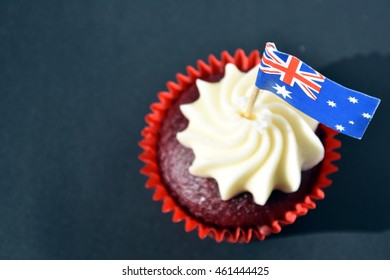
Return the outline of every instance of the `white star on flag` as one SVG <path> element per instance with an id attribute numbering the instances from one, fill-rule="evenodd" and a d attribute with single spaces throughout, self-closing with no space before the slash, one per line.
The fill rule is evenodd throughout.
<path id="1" fill-rule="evenodd" d="M 349 124 L 354 125 L 356 123 L 353 121 L 349 121 Z"/>
<path id="2" fill-rule="evenodd" d="M 351 97 L 348 98 L 349 102 L 350 102 L 354 104 L 358 103 L 358 99 L 354 97 L 349 96 Z"/>
<path id="3" fill-rule="evenodd" d="M 289 98 L 292 99 L 292 97 L 290 95 L 291 92 L 286 89 L 285 86 L 280 86 L 276 83 L 274 84 L 277 85 L 272 87 L 278 91 L 275 93 L 282 95 L 285 100 L 287 96 Z"/>
<path id="4" fill-rule="evenodd" d="M 372 116 L 368 113 L 364 113 L 361 115 L 365 118 L 370 119 Z"/>
<path id="5" fill-rule="evenodd" d="M 335 102 L 330 100 L 329 101 L 328 99 L 327 104 L 333 108 L 337 106 Z"/>
<path id="6" fill-rule="evenodd" d="M 341 132 L 345 130 L 345 128 L 341 125 L 337 124 L 336 126 L 335 124 L 335 128 L 340 131 L 341 131 Z"/>

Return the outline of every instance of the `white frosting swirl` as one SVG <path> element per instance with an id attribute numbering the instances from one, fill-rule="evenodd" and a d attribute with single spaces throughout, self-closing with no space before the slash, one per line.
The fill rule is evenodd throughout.
<path id="1" fill-rule="evenodd" d="M 177 135 L 178 142 L 193 150 L 195 158 L 189 170 L 192 175 L 204 177 L 213 177 L 217 182 L 222 200 L 227 200 L 240 193 L 247 191 L 253 194 L 254 200 L 257 204 L 264 205 L 274 188 L 287 193 L 296 191 L 299 187 L 301 179 L 301 170 L 306 170 L 312 168 L 322 160 L 324 155 L 324 149 L 321 142 L 314 132 L 319 123 L 300 112 L 272 93 L 261 90 L 255 104 L 253 111 L 253 119 L 248 119 L 243 117 L 245 107 L 253 88 L 258 68 L 256 67 L 246 73 L 242 73 L 232 64 L 226 64 L 224 78 L 218 82 L 212 83 L 201 80 L 195 81 L 200 94 L 199 99 L 190 104 L 181 105 L 181 111 L 189 121 L 188 127 Z"/>

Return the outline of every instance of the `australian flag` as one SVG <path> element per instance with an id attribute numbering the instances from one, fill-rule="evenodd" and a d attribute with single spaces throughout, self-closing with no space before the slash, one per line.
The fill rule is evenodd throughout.
<path id="1" fill-rule="evenodd" d="M 299 110 L 331 128 L 355 138 L 361 139 L 381 100 L 357 91 L 349 89 L 334 82 L 324 76 L 294 56 L 278 51 L 273 43 L 267 43 L 262 57 L 256 82 L 258 88 L 267 90 L 272 92 Z"/>

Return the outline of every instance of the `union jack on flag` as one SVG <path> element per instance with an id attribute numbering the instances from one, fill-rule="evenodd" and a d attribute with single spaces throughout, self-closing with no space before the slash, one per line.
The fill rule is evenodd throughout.
<path id="1" fill-rule="evenodd" d="M 311 68 L 306 67 L 307 65 L 297 58 L 291 55 L 287 55 L 276 50 L 276 46 L 272 43 L 267 43 L 260 65 L 260 68 L 264 73 L 280 75 L 280 80 L 289 85 L 293 86 L 295 82 L 307 96 L 315 100 L 317 99 L 316 94 L 320 92 L 322 84 L 326 78 L 318 72 Z"/>
<path id="2" fill-rule="evenodd" d="M 256 81 L 256 86 L 260 89 L 269 90 L 299 110 L 331 128 L 355 138 L 361 139 L 380 102 L 380 100 L 360 92 L 347 88 L 332 81 L 321 74 L 294 56 L 278 51 L 274 43 L 267 43 L 261 61 Z"/>

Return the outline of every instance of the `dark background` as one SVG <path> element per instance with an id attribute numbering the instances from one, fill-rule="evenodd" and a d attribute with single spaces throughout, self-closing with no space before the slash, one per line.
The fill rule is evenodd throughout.
<path id="1" fill-rule="evenodd" d="M 290 1 L 285 3 L 274 1 L 5 1 L 0 1 L 0 258 L 9 259 L 240 259 L 390 259 L 389 175 L 389 114 L 390 22 L 388 1 Z M 347 86 L 380 98 L 382 102 L 362 141 L 342 136 L 342 159 L 338 164 L 341 170 L 332 177 L 334 184 L 326 190 L 326 199 L 317 203 L 318 207 L 279 234 L 260 242 L 245 244 L 218 244 L 211 239 L 200 240 L 195 232 L 185 233 L 183 224 L 171 223 L 171 214 L 161 214 L 161 203 L 152 201 L 152 191 L 144 188 L 146 178 L 138 174 L 142 164 L 137 158 L 141 151 L 137 145 L 150 104 L 157 101 L 156 93 L 165 89 L 165 84 L 188 65 L 195 65 L 197 58 L 206 59 L 208 55 L 242 48 L 248 52 L 254 49 L 262 50 L 266 41 L 274 41 L 280 50 L 294 54 L 330 78 Z"/>

